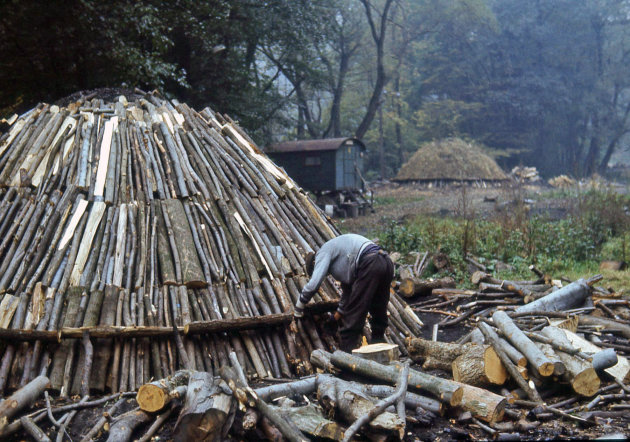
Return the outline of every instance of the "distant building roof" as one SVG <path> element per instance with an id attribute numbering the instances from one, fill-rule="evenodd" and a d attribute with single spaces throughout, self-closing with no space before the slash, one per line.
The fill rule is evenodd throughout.
<path id="1" fill-rule="evenodd" d="M 323 151 L 336 150 L 347 144 L 353 145 L 356 144 L 365 149 L 363 142 L 356 138 L 350 137 L 340 138 L 320 139 L 308 140 L 288 141 L 270 145 L 266 150 L 268 152 L 290 152 L 313 151 Z"/>

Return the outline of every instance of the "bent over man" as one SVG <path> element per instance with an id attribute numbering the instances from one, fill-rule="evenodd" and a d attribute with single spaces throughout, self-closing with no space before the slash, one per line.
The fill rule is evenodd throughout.
<path id="1" fill-rule="evenodd" d="M 306 266 L 310 279 L 303 289 L 295 308 L 295 316 L 299 318 L 303 316 L 304 307 L 312 298 L 324 279 L 329 274 L 341 283 L 342 295 L 334 318 L 341 323 L 339 331 L 340 337 L 340 349 L 347 352 L 359 346 L 359 340 L 369 312 L 372 335 L 370 343 L 385 342 L 384 335 L 388 324 L 387 313 L 391 282 L 393 278 L 393 264 L 386 252 L 369 239 L 357 234 L 344 234 L 328 241 L 313 255 L 306 256 Z"/>

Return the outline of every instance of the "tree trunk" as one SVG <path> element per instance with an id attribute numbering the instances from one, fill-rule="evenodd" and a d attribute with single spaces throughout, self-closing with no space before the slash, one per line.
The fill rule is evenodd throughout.
<path id="1" fill-rule="evenodd" d="M 191 372 L 189 378 L 185 401 L 174 429 L 173 436 L 175 441 L 220 441 L 224 440 L 231 426 L 236 404 L 232 396 L 225 394 L 219 384 L 223 380 L 214 378 L 211 374 L 204 372 Z"/>
<path id="2" fill-rule="evenodd" d="M 386 29 L 389 18 L 389 10 L 394 0 L 386 0 L 379 18 L 380 23 L 376 24 L 372 16 L 372 3 L 366 0 L 360 0 L 364 6 L 366 13 L 372 36 L 376 45 L 377 56 L 376 79 L 371 97 L 367 107 L 366 113 L 355 133 L 355 137 L 360 139 L 364 137 L 370 126 L 373 120 L 381 100 L 381 95 L 386 82 L 386 77 L 384 65 L 384 46 L 386 35 Z"/>
<path id="3" fill-rule="evenodd" d="M 372 361 L 361 359 L 341 351 L 335 351 L 331 357 L 332 364 L 342 369 L 358 374 L 390 383 L 395 383 L 400 370 L 394 366 L 386 366 Z M 453 406 L 459 405 L 463 394 L 463 390 L 459 384 L 445 379 L 440 378 L 418 371 L 410 370 L 409 379 L 409 384 L 410 388 L 421 389 L 429 392 L 442 401 L 448 403 Z"/>
<path id="4" fill-rule="evenodd" d="M 399 294 L 406 298 L 410 298 L 416 296 L 426 296 L 430 295 L 433 289 L 442 288 L 456 288 L 455 280 L 451 277 L 445 277 L 431 281 L 418 278 L 405 278 L 402 280 L 398 290 Z"/>
<path id="5" fill-rule="evenodd" d="M 568 285 L 530 303 L 516 308 L 515 312 L 520 313 L 538 311 L 563 311 L 578 307 L 582 305 L 591 292 L 590 287 L 584 279 L 580 279 Z"/>
<path id="6" fill-rule="evenodd" d="M 136 398 L 138 405 L 143 411 L 152 412 L 156 412 L 161 410 L 169 403 L 172 398 L 172 391 L 179 386 L 188 384 L 191 372 L 186 370 L 182 370 L 169 377 L 146 384 L 142 385 L 139 389 Z"/>
<path id="7" fill-rule="evenodd" d="M 318 440 L 340 441 L 343 436 L 344 430 L 342 426 L 333 420 L 327 419 L 322 415 L 322 409 L 318 406 L 314 404 L 309 404 L 305 406 L 284 408 L 272 406 L 282 416 L 289 419 L 296 424 L 300 431 Z"/>
<path id="8" fill-rule="evenodd" d="M 570 384 L 575 392 L 583 396 L 592 396 L 599 390 L 601 382 L 593 366 L 593 364 L 582 359 L 568 354 L 561 351 L 556 351 L 557 357 L 564 363 L 566 370 L 564 377 Z M 570 348 L 574 346 L 565 333 L 567 331 L 557 328 L 548 326 L 542 330 L 542 334 L 559 344 Z"/>
<path id="9" fill-rule="evenodd" d="M 45 389 L 49 387 L 49 379 L 44 376 L 39 376 L 17 391 L 0 403 L 0 430 L 8 424 L 9 419 L 25 408 L 29 406 L 39 398 L 43 393 Z"/>
<path id="10" fill-rule="evenodd" d="M 543 376 L 550 376 L 554 370 L 554 364 L 542 352 L 514 323 L 504 311 L 495 311 L 492 317 L 495 324 L 503 333 L 506 337 L 519 351 L 523 353 L 528 360 L 536 369 L 539 374 Z"/>
<path id="11" fill-rule="evenodd" d="M 135 429 L 139 426 L 150 421 L 152 417 L 150 414 L 137 408 L 126 413 L 116 418 L 110 427 L 107 442 L 125 442 L 130 440 Z"/>
<path id="12" fill-rule="evenodd" d="M 360 389 L 355 387 L 352 383 L 344 381 L 340 379 L 335 379 L 334 382 L 319 384 L 317 396 L 319 402 L 327 411 L 328 415 L 333 415 L 340 418 L 344 422 L 351 423 L 370 411 L 374 407 L 376 400 L 368 395 Z M 398 432 L 404 425 L 396 414 L 388 412 L 384 412 L 369 423 L 370 429 L 381 431 L 394 432 Z"/>
<path id="13" fill-rule="evenodd" d="M 504 385 L 508 375 L 505 368 L 494 350 L 491 346 L 475 346 L 456 358 L 452 363 L 453 378 L 455 381 L 479 387 L 491 385 Z"/>

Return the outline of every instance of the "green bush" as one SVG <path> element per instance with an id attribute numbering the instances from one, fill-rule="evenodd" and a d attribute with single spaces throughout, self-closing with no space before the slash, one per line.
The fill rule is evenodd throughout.
<path id="1" fill-rule="evenodd" d="M 373 234 L 381 239 L 382 244 L 387 250 L 400 252 L 405 256 L 410 252 L 439 251 L 448 255 L 453 267 L 452 275 L 464 283 L 466 272 L 465 252 L 475 256 L 492 272 L 497 261 L 501 261 L 511 266 L 505 277 L 532 277 L 528 265 L 535 264 L 546 272 L 553 274 L 579 269 L 597 269 L 597 262 L 602 259 L 625 259 L 625 251 L 630 229 L 630 218 L 626 212 L 629 202 L 628 197 L 599 192 L 591 192 L 583 196 L 572 215 L 562 220 L 554 221 L 538 216 L 520 218 L 510 217 L 494 220 L 442 218 L 422 216 L 402 222 L 391 222 L 382 229 L 376 229 Z"/>

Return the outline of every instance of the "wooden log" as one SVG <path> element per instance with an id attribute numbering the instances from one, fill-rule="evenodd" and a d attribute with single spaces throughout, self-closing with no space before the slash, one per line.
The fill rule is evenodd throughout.
<path id="1" fill-rule="evenodd" d="M 136 408 L 117 417 L 111 424 L 109 428 L 109 433 L 107 442 L 126 442 L 130 440 L 135 429 L 139 426 L 148 422 L 152 419 L 152 416 L 146 412 Z"/>
<path id="2" fill-rule="evenodd" d="M 168 214 L 179 257 L 182 274 L 182 281 L 188 288 L 197 288 L 206 287 L 208 283 L 204 275 L 194 239 L 186 212 L 181 201 L 176 199 L 168 199 L 162 201 L 162 205 Z"/>
<path id="3" fill-rule="evenodd" d="M 360 348 L 352 350 L 352 354 L 361 358 L 367 359 L 386 364 L 395 360 L 399 360 L 400 352 L 397 345 L 385 343 L 378 343 L 361 346 Z"/>
<path id="4" fill-rule="evenodd" d="M 231 351 L 230 356 L 230 360 L 234 368 L 227 366 L 221 367 L 221 377 L 225 380 L 232 391 L 235 398 L 242 404 L 246 402 L 252 401 L 252 406 L 254 406 L 278 428 L 286 438 L 292 442 L 302 441 L 306 442 L 306 439 L 296 427 L 280 415 L 264 401 L 258 397 L 252 389 L 248 386 L 247 381 L 235 353 Z"/>
<path id="5" fill-rule="evenodd" d="M 557 357 L 564 363 L 566 370 L 564 377 L 570 384 L 575 392 L 583 396 L 592 396 L 599 390 L 601 382 L 593 366 L 593 364 L 582 359 L 568 354 L 561 351 L 556 351 Z M 572 347 L 573 345 L 565 333 L 566 330 L 553 327 L 545 327 L 541 332 L 546 336 L 563 346 Z"/>
<path id="6" fill-rule="evenodd" d="M 315 376 L 290 382 L 272 385 L 255 389 L 256 394 L 264 401 L 270 401 L 283 396 L 303 395 L 307 395 L 313 392 L 317 389 L 317 385 L 322 382 L 331 381 L 331 375 L 320 374 Z"/>
<path id="7" fill-rule="evenodd" d="M 385 409 L 403 398 L 406 393 L 409 370 L 409 361 L 404 363 L 396 385 L 396 391 L 390 396 L 376 403 L 372 409 L 358 417 L 346 431 L 344 435 L 343 442 L 347 442 L 351 441 L 355 433 L 363 426 L 369 423 L 371 424 L 375 419 L 380 417 L 385 414 Z M 393 431 L 395 436 L 402 440 L 405 433 L 406 414 L 402 413 L 397 416 L 402 425 L 398 429 L 394 428 Z"/>
<path id="8" fill-rule="evenodd" d="M 168 237 L 168 234 L 160 204 L 160 202 L 156 201 L 154 203 L 154 212 L 157 216 L 153 223 L 157 223 L 157 229 L 156 233 L 157 241 L 157 255 L 159 262 L 159 267 L 162 284 L 169 285 L 177 284 L 177 279 L 174 261 L 173 257 L 171 253 L 170 244 Z"/>
<path id="9" fill-rule="evenodd" d="M 25 408 L 28 407 L 42 395 L 44 391 L 49 385 L 49 379 L 45 376 L 38 376 L 33 380 L 4 400 L 0 404 L 0 432 L 7 425 L 9 420 L 18 413 Z"/>
<path id="10" fill-rule="evenodd" d="M 626 338 L 630 338 L 630 326 L 621 322 L 595 316 L 591 315 L 579 315 L 579 323 L 583 325 L 592 325 L 605 327 L 606 331 L 620 334 Z"/>
<path id="11" fill-rule="evenodd" d="M 527 394 L 533 401 L 542 402 L 542 399 L 534 387 L 532 387 L 527 383 L 516 365 L 514 365 L 505 351 L 499 343 L 500 339 L 496 333 L 488 324 L 481 322 L 478 327 L 486 339 L 486 340 L 494 349 L 506 370 L 514 380 Z"/>
<path id="12" fill-rule="evenodd" d="M 450 371 L 451 365 L 455 359 L 468 350 L 472 346 L 477 346 L 474 344 L 467 344 L 463 345 L 437 341 L 431 341 L 420 338 L 411 338 L 406 341 L 408 351 L 411 358 L 416 361 L 424 360 L 423 369 L 440 369 Z"/>
<path id="13" fill-rule="evenodd" d="M 532 302 L 516 308 L 514 312 L 521 313 L 539 311 L 558 311 L 569 310 L 573 308 L 580 307 L 591 293 L 591 289 L 587 281 L 582 278 L 572 283 Z"/>
<path id="14" fill-rule="evenodd" d="M 314 404 L 308 404 L 308 405 L 296 407 L 273 407 L 278 413 L 294 422 L 300 431 L 316 440 L 326 440 L 337 441 L 342 439 L 344 433 L 343 428 L 338 422 L 325 418 L 322 414 L 321 408 Z"/>
<path id="15" fill-rule="evenodd" d="M 383 365 L 376 362 L 362 359 L 338 350 L 333 353 L 330 359 L 332 364 L 341 369 L 390 383 L 395 384 L 399 371 L 396 367 Z M 414 370 L 410 370 L 409 379 L 409 387 L 429 392 L 440 400 L 453 406 L 459 405 L 463 394 L 463 390 L 460 385 L 454 382 Z"/>
<path id="16" fill-rule="evenodd" d="M 492 424 L 502 420 L 504 416 L 505 408 L 507 403 L 507 399 L 488 390 L 465 384 L 459 384 L 463 390 L 462 400 L 459 406 L 465 410 L 471 412 L 472 416 L 483 420 Z"/>
<path id="17" fill-rule="evenodd" d="M 403 278 L 397 292 L 407 299 L 415 296 L 425 296 L 430 295 L 433 289 L 444 288 L 456 288 L 455 280 L 451 277 L 445 277 L 435 280 L 425 280 L 418 278 Z"/>
<path id="18" fill-rule="evenodd" d="M 528 360 L 536 369 L 539 374 L 543 376 L 550 376 L 554 370 L 554 364 L 536 346 L 514 323 L 504 311 L 495 311 L 492 317 L 495 324 L 503 333 L 506 337 L 517 349 L 523 353 Z"/>
<path id="19" fill-rule="evenodd" d="M 36 441 L 41 442 L 50 442 L 51 440 L 33 421 L 32 419 L 27 416 L 20 417 L 21 424 L 25 431 L 27 431 Z"/>
<path id="20" fill-rule="evenodd" d="M 98 338 L 94 344 L 94 358 L 93 367 L 99 367 L 99 370 L 92 370 L 90 382 L 90 387 L 99 391 L 104 389 L 107 379 L 106 373 L 108 370 L 110 363 L 112 340 L 105 338 Z M 106 326 L 110 326 L 115 323 L 115 319 L 119 293 L 119 289 L 113 286 L 109 285 L 105 287 L 104 297 L 100 314 L 100 324 Z"/>
<path id="21" fill-rule="evenodd" d="M 190 372 L 186 370 L 181 370 L 166 378 L 142 385 L 138 390 L 136 397 L 140 409 L 149 412 L 154 412 L 162 410 L 168 404 L 172 398 L 172 393 L 178 386 L 185 385 L 189 383 Z"/>
<path id="22" fill-rule="evenodd" d="M 223 392 L 228 388 L 223 388 L 218 384 L 225 382 L 219 378 L 214 378 L 208 372 L 190 372 L 187 391 L 184 403 L 173 432 L 174 441 L 207 440 L 224 440 L 232 424 L 232 416 L 235 410 L 235 402 L 232 396 Z"/>
<path id="23" fill-rule="evenodd" d="M 375 407 L 376 399 L 369 396 L 359 388 L 356 388 L 354 384 L 338 379 L 334 379 L 334 382 L 321 383 L 318 387 L 317 395 L 318 401 L 325 409 L 329 415 L 337 416 L 344 422 L 354 422 L 361 417 L 367 414 Z M 369 423 L 370 428 L 374 430 L 392 432 L 398 433 L 404 425 L 396 414 L 388 412 L 384 412 Z"/>
<path id="24" fill-rule="evenodd" d="M 608 348 L 598 352 L 593 355 L 592 359 L 592 363 L 593 367 L 598 373 L 614 366 L 618 363 L 619 360 L 616 351 L 612 348 Z"/>
<path id="25" fill-rule="evenodd" d="M 458 382 L 479 387 L 491 385 L 504 385 L 508 375 L 506 370 L 501 361 L 494 350 L 491 346 L 476 346 L 458 356 L 452 363 L 452 367 L 453 379 Z"/>

